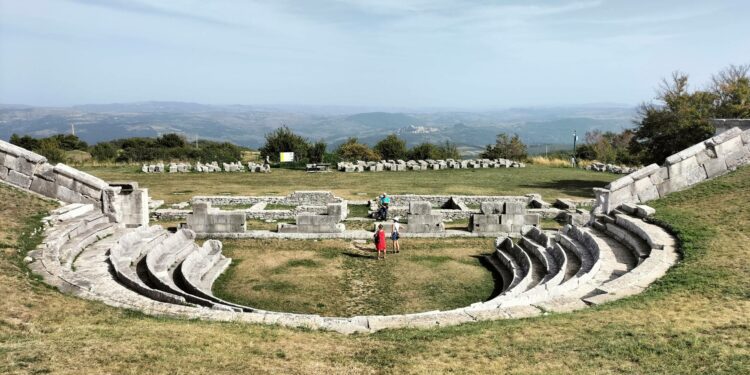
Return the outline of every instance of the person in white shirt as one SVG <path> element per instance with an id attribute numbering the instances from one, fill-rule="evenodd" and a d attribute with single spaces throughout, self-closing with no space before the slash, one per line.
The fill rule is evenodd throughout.
<path id="1" fill-rule="evenodd" d="M 400 247 L 399 242 L 400 232 L 399 234 L 400 228 L 399 217 L 397 217 L 393 219 L 393 224 L 392 228 L 391 239 L 393 243 L 393 252 L 398 253 L 400 252 Z"/>

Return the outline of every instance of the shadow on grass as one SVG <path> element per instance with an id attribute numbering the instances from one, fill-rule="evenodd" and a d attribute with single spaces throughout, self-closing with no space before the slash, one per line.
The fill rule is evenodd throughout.
<path id="1" fill-rule="evenodd" d="M 601 181 L 579 180 L 571 180 L 558 180 L 519 185 L 524 188 L 549 189 L 554 189 L 559 190 L 566 194 L 583 198 L 593 198 L 594 196 L 592 189 L 596 187 L 603 187 L 608 183 Z"/>
<path id="2" fill-rule="evenodd" d="M 498 271 L 492 264 L 488 259 L 491 255 L 473 255 L 470 257 L 477 259 L 483 267 L 484 267 L 492 274 L 493 278 L 494 286 L 493 290 L 491 294 L 487 299 L 487 301 L 492 299 L 496 297 L 501 294 L 504 290 L 505 282 L 502 276 Z"/>
<path id="3" fill-rule="evenodd" d="M 344 252 L 341 254 L 352 258 L 362 258 L 373 259 L 378 258 L 376 254 L 363 254 L 348 252 Z M 373 250 L 367 251 L 369 250 L 364 250 L 371 253 L 375 253 L 375 251 Z"/>

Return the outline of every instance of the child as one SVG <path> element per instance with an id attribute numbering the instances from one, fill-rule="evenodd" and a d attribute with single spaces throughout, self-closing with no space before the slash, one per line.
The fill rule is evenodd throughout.
<path id="1" fill-rule="evenodd" d="M 378 252 L 378 259 L 380 259 L 382 251 L 382 258 L 385 259 L 386 251 L 386 239 L 384 230 L 382 224 L 378 224 L 378 229 L 374 236 L 374 240 L 377 252 Z"/>
<path id="2" fill-rule="evenodd" d="M 393 252 L 398 253 L 400 252 L 399 238 L 400 236 L 399 230 L 400 230 L 399 218 L 397 217 L 393 219 L 393 224 L 391 236 L 391 239 L 393 243 Z"/>

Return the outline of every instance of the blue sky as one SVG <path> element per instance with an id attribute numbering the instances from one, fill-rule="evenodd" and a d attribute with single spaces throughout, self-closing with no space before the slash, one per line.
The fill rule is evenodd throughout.
<path id="1" fill-rule="evenodd" d="M 543 1 L 425 0 L 304 0 L 245 1 L 235 0 L 133 0 L 0 0 L 0 103 L 59 105 L 157 100 L 186 101 L 213 104 L 286 105 L 340 105 L 415 108 L 502 108 L 514 106 L 547 106 L 605 102 L 635 104 L 652 98 L 659 80 L 677 69 L 688 73 L 698 88 L 714 73 L 728 65 L 750 63 L 750 42 L 747 17 L 750 13 L 750 1 L 665 1 L 565 0 Z"/>

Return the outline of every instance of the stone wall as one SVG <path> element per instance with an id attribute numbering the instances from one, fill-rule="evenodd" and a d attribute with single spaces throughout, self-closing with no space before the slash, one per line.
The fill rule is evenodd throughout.
<path id="1" fill-rule="evenodd" d="M 720 134 L 732 128 L 736 127 L 743 131 L 750 129 L 750 119 L 713 119 L 712 122 L 716 128 L 716 135 Z"/>
<path id="2" fill-rule="evenodd" d="M 468 229 L 473 232 L 480 233 L 520 233 L 526 226 L 538 226 L 540 222 L 540 215 L 536 213 L 528 213 L 526 206 L 522 203 L 518 202 L 484 202 L 481 206 L 481 213 L 475 213 L 471 217 Z"/>
<path id="3" fill-rule="evenodd" d="M 426 201 L 411 201 L 409 204 L 409 213 L 407 214 L 408 228 L 408 233 L 435 233 L 444 232 L 445 228 L 442 215 L 438 213 L 433 213 L 431 203 Z"/>
<path id="4" fill-rule="evenodd" d="M 279 233 L 341 233 L 345 231 L 345 226 L 340 222 L 346 218 L 348 213 L 348 209 L 346 201 L 336 203 L 331 203 L 327 204 L 327 209 L 326 214 L 316 214 L 308 212 L 304 212 L 296 216 L 296 225 L 282 223 L 278 224 L 277 228 Z"/>
<path id="5" fill-rule="evenodd" d="M 193 212 L 187 216 L 187 224 L 190 229 L 197 233 L 241 233 L 246 231 L 246 214 L 242 211 L 224 211 L 217 208 L 212 208 L 211 203 L 205 202 L 193 203 Z"/>
<path id="6" fill-rule="evenodd" d="M 337 164 L 337 170 L 344 172 L 361 172 L 368 171 L 372 172 L 393 171 L 415 171 L 432 170 L 455 169 L 503 168 L 521 168 L 525 167 L 525 163 L 504 159 L 480 159 L 458 160 L 451 159 L 441 160 L 429 160 L 381 160 L 376 162 L 370 161 L 341 162 Z"/>
<path id="7" fill-rule="evenodd" d="M 325 206 L 329 203 L 335 203 L 342 202 L 344 199 L 334 196 L 330 191 L 296 191 L 286 196 L 194 196 L 191 201 L 194 204 L 198 202 L 208 202 L 214 205 L 220 205 L 224 206 L 235 205 L 240 205 L 251 206 L 260 203 L 294 206 Z"/>
<path id="8" fill-rule="evenodd" d="M 127 198 L 120 196 L 123 192 L 122 186 L 117 185 L 113 186 L 96 177 L 73 168 L 61 163 L 54 165 L 48 163 L 45 157 L 7 142 L 0 140 L 0 180 L 23 189 L 29 190 L 46 197 L 69 203 L 77 203 L 92 204 L 104 213 L 109 215 L 113 221 L 132 226 L 144 225 L 148 223 L 147 191 L 135 188 L 128 191 L 128 195 L 136 194 Z"/>
<path id="9" fill-rule="evenodd" d="M 664 197 L 670 193 L 682 190 L 701 182 L 719 176 L 735 169 L 739 166 L 750 163 L 750 130 L 743 131 L 735 127 L 673 155 L 667 158 L 663 166 L 652 164 L 636 171 L 611 183 L 604 188 L 595 188 L 596 201 L 591 213 L 608 213 L 624 203 L 642 203 Z"/>

